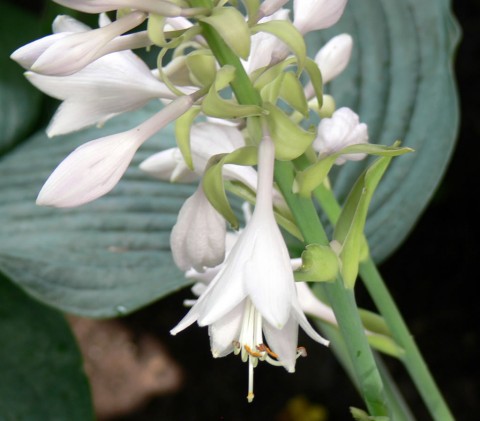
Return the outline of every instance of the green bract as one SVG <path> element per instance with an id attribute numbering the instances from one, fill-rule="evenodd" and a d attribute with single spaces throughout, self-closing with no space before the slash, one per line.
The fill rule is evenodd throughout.
<path id="1" fill-rule="evenodd" d="M 298 74 L 302 73 L 306 58 L 306 47 L 304 39 L 298 30 L 294 27 L 292 23 L 288 21 L 273 20 L 268 22 L 262 23 L 257 25 L 252 28 L 252 33 L 265 32 L 270 33 L 284 42 L 294 54 L 296 56 L 298 65 Z"/>
<path id="2" fill-rule="evenodd" d="M 399 147 L 399 142 L 392 146 L 388 146 L 372 144 L 361 144 L 348 146 L 333 154 L 320 159 L 314 164 L 304 170 L 299 172 L 296 178 L 296 183 L 294 187 L 294 191 L 305 197 L 309 197 L 313 190 L 322 184 L 333 166 L 337 158 L 342 155 L 356 153 L 363 153 L 380 156 L 390 156 L 390 157 L 402 155 L 414 151 L 410 148 L 404 147 Z"/>
<path id="3" fill-rule="evenodd" d="M 195 119 L 200 112 L 200 108 L 193 108 L 188 111 L 182 116 L 175 121 L 175 136 L 177 145 L 181 152 L 184 160 L 186 164 L 192 171 L 194 170 L 193 166 L 190 143 L 190 135 L 191 127 Z"/>
<path id="4" fill-rule="evenodd" d="M 220 35 L 228 46 L 240 57 L 244 59 L 248 58 L 250 51 L 250 31 L 243 15 L 234 8 L 230 7 L 214 8 L 210 16 L 202 18 L 200 20 L 212 26 Z"/>
<path id="5" fill-rule="evenodd" d="M 376 188 L 387 168 L 392 158 L 391 156 L 385 156 L 378 159 L 362 174 L 353 187 L 345 203 L 339 218 L 335 227 L 333 238 L 341 244 L 340 258 L 342 263 L 341 267 L 341 271 L 346 288 L 353 288 L 358 274 L 358 268 L 362 255 L 362 248 L 364 247 L 363 232 L 366 220 L 369 205 L 374 192 Z"/>
<path id="6" fill-rule="evenodd" d="M 264 118 L 267 123 L 270 134 L 275 144 L 275 150 L 276 158 L 280 160 L 292 160 L 302 155 L 311 144 L 315 137 L 315 131 L 309 131 L 305 130 L 293 122 L 284 112 L 274 105 L 270 103 L 265 103 L 264 108 L 269 112 Z"/>
<path id="7" fill-rule="evenodd" d="M 222 173 L 223 165 L 228 164 L 244 165 L 248 166 L 257 164 L 257 148 L 252 146 L 248 146 L 236 150 L 228 154 L 221 154 L 213 156 L 209 162 L 203 177 L 203 189 L 208 199 L 215 208 L 230 224 L 234 229 L 238 229 L 239 225 L 238 220 L 230 205 L 227 197 L 225 191 L 223 174 Z"/>
<path id="8" fill-rule="evenodd" d="M 148 18 L 147 30 L 149 38 L 155 44 L 162 47 L 167 44 L 164 34 L 164 28 L 166 17 L 154 14 L 150 14 Z"/>
<path id="9" fill-rule="evenodd" d="M 231 100 L 226 100 L 221 97 L 218 92 L 226 87 L 235 77 L 235 68 L 227 65 L 223 67 L 217 72 L 217 76 L 202 104 L 202 111 L 207 115 L 220 118 L 232 119 L 260 115 L 264 112 L 262 108 L 255 105 L 241 105 Z"/>

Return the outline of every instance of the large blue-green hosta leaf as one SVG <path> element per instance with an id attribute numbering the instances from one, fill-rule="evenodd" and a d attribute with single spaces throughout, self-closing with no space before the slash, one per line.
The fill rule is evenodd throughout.
<path id="1" fill-rule="evenodd" d="M 354 38 L 354 50 L 351 62 L 344 73 L 330 84 L 329 89 L 337 101 L 337 106 L 349 106 L 359 113 L 363 121 L 368 123 L 371 142 L 390 145 L 397 139 L 403 140 L 403 146 L 412 147 L 416 152 L 393 160 L 391 166 L 374 195 L 366 227 L 366 231 L 373 256 L 378 260 L 384 259 L 404 240 L 430 199 L 444 172 L 454 146 L 459 120 L 458 102 L 452 72 L 452 57 L 459 38 L 459 29 L 451 14 L 449 0 L 361 0 L 351 0 L 341 21 L 331 29 L 309 36 L 311 55 L 331 36 L 344 32 L 350 33 Z M 368 163 L 350 163 L 339 171 L 334 179 L 335 190 L 340 200 L 344 200 L 353 183 Z"/>
<path id="2" fill-rule="evenodd" d="M 0 420 L 53 420 L 88 421 L 94 419 L 88 383 L 83 371 L 81 356 L 69 327 L 61 314 L 34 301 L 3 277 L 0 278 Z"/>
<path id="3" fill-rule="evenodd" d="M 115 119 L 101 129 L 93 129 L 50 140 L 41 132 L 4 158 L 0 166 L 0 269 L 32 295 L 47 303 L 72 313 L 97 317 L 113 316 L 129 312 L 188 284 L 183 275 L 173 264 L 169 248 L 169 236 L 180 206 L 193 191 L 193 186 L 165 184 L 155 180 L 138 170 L 139 162 L 158 150 L 160 144 L 165 147 L 173 142 L 173 129 L 169 127 L 145 145 L 136 156 L 131 167 L 118 185 L 109 195 L 82 207 L 64 210 L 35 206 L 35 199 L 42 184 L 58 163 L 76 147 L 88 140 L 133 127 L 153 112 L 149 109 Z"/>

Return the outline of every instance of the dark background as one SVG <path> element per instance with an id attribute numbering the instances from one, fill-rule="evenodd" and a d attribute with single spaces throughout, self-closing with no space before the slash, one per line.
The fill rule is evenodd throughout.
<path id="1" fill-rule="evenodd" d="M 447 401 L 458 421 L 475 421 L 480 419 L 479 342 L 477 282 L 480 248 L 477 238 L 479 225 L 478 182 L 480 129 L 479 86 L 480 64 L 480 2 L 475 0 L 454 0 L 453 8 L 462 28 L 463 38 L 457 53 L 456 70 L 462 113 L 462 120 L 457 147 L 449 168 L 434 198 L 408 239 L 380 268 Z M 308 347 L 309 357 L 298 361 L 296 375 L 287 374 L 285 370 L 262 365 L 257 369 L 255 383 L 256 399 L 253 405 L 246 404 L 247 366 L 234 356 L 216 360 L 211 358 L 206 329 L 190 328 L 173 338 L 167 333 L 185 313 L 181 302 L 191 294 L 185 290 L 122 320 L 136 331 L 155 334 L 184 371 L 183 385 L 178 393 L 154 398 L 144 407 L 115 421 L 172 420 L 293 420 L 286 409 L 291 397 L 304 396 L 313 405 L 320 405 L 328 411 L 328 420 L 350 420 L 348 405 L 363 407 L 360 399 L 330 352 L 312 343 L 302 334 L 299 341 Z M 419 421 L 428 420 L 428 416 L 402 368 L 396 361 L 386 360 Z M 11 2 L 32 9 L 40 8 L 40 3 L 25 0 Z M 358 299 L 361 305 L 369 306 L 365 292 L 358 290 Z"/>

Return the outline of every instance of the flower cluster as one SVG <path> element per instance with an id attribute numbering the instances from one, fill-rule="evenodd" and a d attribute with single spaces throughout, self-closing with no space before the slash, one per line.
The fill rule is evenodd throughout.
<path id="1" fill-rule="evenodd" d="M 334 37 L 311 59 L 306 56 L 303 34 L 332 26 L 342 15 L 347 0 L 294 0 L 293 17 L 282 0 L 264 0 L 257 8 L 252 1 L 245 16 L 233 6 L 200 7 L 192 0 L 186 8 L 164 0 L 55 0 L 60 4 L 85 13 L 99 13 L 99 28 L 93 29 L 68 16 L 58 16 L 53 24 L 53 34 L 28 44 L 13 53 L 12 58 L 25 68 L 28 80 L 43 92 L 62 101 L 47 129 L 48 136 L 61 135 L 93 125 L 101 125 L 114 116 L 140 108 L 152 100 L 158 100 L 159 111 L 141 124 L 124 132 L 89 141 L 72 152 L 52 173 L 38 195 L 37 203 L 44 206 L 65 207 L 79 206 L 97 199 L 112 190 L 124 174 L 137 150 L 150 138 L 174 120 L 183 127 L 175 148 L 160 151 L 143 162 L 139 168 L 159 179 L 172 182 L 199 182 L 197 190 L 183 205 L 171 234 L 171 247 L 174 261 L 180 269 L 199 278 L 204 276 L 208 283 L 188 313 L 171 332 L 175 335 L 195 322 L 208 327 L 213 357 L 222 357 L 233 352 L 250 366 L 248 401 L 253 400 L 253 369 L 259 361 L 266 361 L 294 372 L 296 358 L 306 351 L 297 347 L 298 325 L 319 344 L 328 344 L 308 323 L 302 308 L 309 307 L 309 312 L 333 320 L 332 312 L 313 299 L 306 284 L 295 284 L 290 257 L 274 213 L 288 213 L 288 208 L 273 182 L 275 159 L 292 160 L 307 152 L 314 152 L 318 161 L 349 146 L 368 142 L 367 128 L 350 109 L 342 108 L 334 112 L 334 103 L 328 95 L 323 95 L 323 86 L 339 75 L 347 66 L 353 45 L 352 38 L 347 33 Z M 255 199 L 255 208 L 245 228 L 236 236 L 234 245 L 229 248 L 227 223 L 234 220 L 224 191 L 225 183 L 234 184 Z M 242 60 L 219 64 L 204 28 L 219 35 L 223 47 Z M 132 50 L 147 47 L 159 51 L 157 68 L 151 69 Z M 253 103 L 239 97 L 236 88 L 242 73 L 255 93 Z M 312 112 L 321 118 L 316 131 L 303 129 Z M 339 155 L 337 164 L 362 158 L 362 153 Z M 167 65 L 161 63 L 171 49 L 173 58 Z M 298 76 L 304 72 L 310 80 L 304 84 Z M 117 11 L 114 21 L 106 13 Z"/>

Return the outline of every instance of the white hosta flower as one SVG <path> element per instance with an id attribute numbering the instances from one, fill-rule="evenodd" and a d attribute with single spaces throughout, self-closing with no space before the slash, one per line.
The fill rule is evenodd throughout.
<path id="1" fill-rule="evenodd" d="M 318 127 L 318 132 L 317 137 L 313 143 L 314 149 L 318 152 L 320 157 L 330 155 L 337 152 L 346 147 L 351 145 L 368 143 L 368 129 L 366 123 L 360 123 L 358 115 L 350 109 L 346 107 L 342 107 L 334 112 L 331 118 L 326 118 L 322 119 Z M 335 162 L 338 166 L 344 163 L 348 160 L 354 161 L 363 159 L 366 155 L 362 153 L 349 154 L 341 155 Z"/>
<path id="2" fill-rule="evenodd" d="M 48 76 L 31 72 L 26 72 L 26 76 L 31 83 L 40 90 L 48 95 L 63 101 L 59 108 L 53 117 L 47 129 L 48 137 L 72 132 L 97 123 L 102 124 L 113 116 L 142 107 L 150 100 L 156 98 L 166 98 L 171 99 L 175 97 L 166 86 L 152 75 L 147 65 L 131 51 L 123 51 L 114 53 L 101 57 L 74 74 L 67 76 Z"/>
<path id="3" fill-rule="evenodd" d="M 295 282 L 297 295 L 302 311 L 308 315 L 330 323 L 334 325 L 338 325 L 332 309 L 317 298 L 313 293 L 306 282 Z M 208 268 L 202 272 L 200 272 L 192 268 L 185 272 L 185 278 L 194 280 L 196 283 L 192 286 L 191 290 L 194 295 L 198 297 L 204 292 L 209 284 L 215 277 L 221 269 L 223 264 L 214 267 Z M 227 232 L 226 237 L 226 256 L 230 252 L 238 238 L 239 234 L 235 233 Z M 292 270 L 298 269 L 302 264 L 302 258 L 291 259 L 291 264 Z M 184 304 L 188 306 L 193 306 L 197 300 L 185 300 Z"/>
<path id="4" fill-rule="evenodd" d="M 323 29 L 330 27 L 336 23 L 340 18 L 344 10 L 348 0 L 294 0 L 294 25 L 303 35 L 311 31 Z"/>
<path id="5" fill-rule="evenodd" d="M 141 24 L 147 16 L 141 12 L 133 12 L 104 27 L 88 31 L 76 32 L 62 32 L 48 36 L 20 48 L 12 54 L 11 58 L 23 66 L 37 73 L 60 76 L 75 73 L 100 57 L 113 51 L 109 45 L 115 38 Z M 32 58 L 36 58 L 32 64 Z"/>
<path id="6" fill-rule="evenodd" d="M 193 105 L 193 98 L 185 96 L 177 99 L 168 106 L 138 126 L 128 131 L 108 136 L 88 142 L 74 150 L 52 173 L 42 188 L 37 199 L 37 205 L 60 207 L 75 207 L 92 201 L 108 193 L 117 183 L 126 170 L 137 149 L 149 138 L 172 121 L 187 111 Z"/>
<path id="7" fill-rule="evenodd" d="M 205 267 L 214 267 L 220 264 L 224 260 L 225 252 L 226 220 L 215 210 L 206 197 L 201 184 L 200 184 L 194 194 L 185 201 L 178 215 L 177 221 L 171 232 L 170 241 L 171 248 L 174 260 L 177 266 L 183 271 L 193 268 L 198 271 L 203 271 Z"/>
<path id="8" fill-rule="evenodd" d="M 275 221 L 272 208 L 274 153 L 274 144 L 266 135 L 259 146 L 259 178 L 257 192 L 257 203 L 252 217 L 239 237 L 218 273 L 188 313 L 171 332 L 174 335 L 196 322 L 201 326 L 209 326 L 209 332 L 213 357 L 221 357 L 233 352 L 241 355 L 243 361 L 249 361 L 249 389 L 247 398 L 250 403 L 253 399 L 253 370 L 259 361 L 267 361 L 275 365 L 282 365 L 290 372 L 294 371 L 296 359 L 299 355 L 304 355 L 304 350 L 297 350 L 298 325 L 300 324 L 307 334 L 320 343 L 329 343 L 311 327 L 300 307 L 296 293 L 289 255 L 281 233 Z M 265 335 L 268 346 L 264 342 L 263 335 Z"/>

